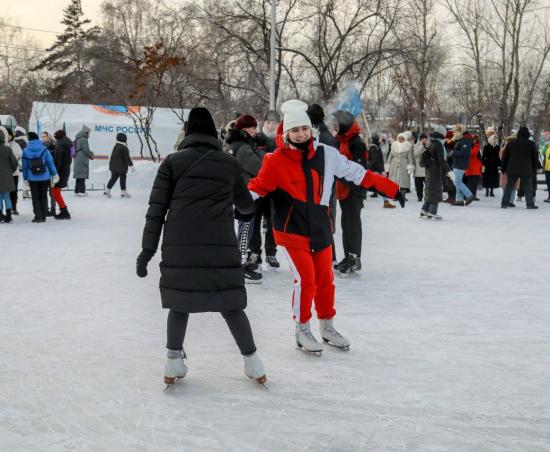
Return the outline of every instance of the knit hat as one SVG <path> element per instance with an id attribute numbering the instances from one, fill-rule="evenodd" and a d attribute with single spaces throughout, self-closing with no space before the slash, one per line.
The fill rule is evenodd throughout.
<path id="1" fill-rule="evenodd" d="M 336 111 L 332 114 L 336 120 L 338 128 L 338 135 L 341 135 L 351 128 L 355 120 L 355 118 L 353 114 L 347 111 L 341 110 Z"/>
<path id="2" fill-rule="evenodd" d="M 123 143 L 127 143 L 127 135 L 124 133 L 117 133 L 116 137 L 116 141 Z"/>
<path id="3" fill-rule="evenodd" d="M 445 137 L 447 133 L 447 130 L 445 126 L 441 125 L 436 125 L 438 126 L 435 126 L 433 131 L 440 134 L 443 137 Z"/>
<path id="4" fill-rule="evenodd" d="M 285 101 L 281 106 L 281 111 L 283 115 L 283 134 L 294 128 L 303 126 L 312 127 L 311 121 L 307 113 L 308 106 L 303 102 L 296 99 Z"/>
<path id="5" fill-rule="evenodd" d="M 253 116 L 246 114 L 242 114 L 237 118 L 236 123 L 236 128 L 240 130 L 247 128 L 255 128 L 259 125 L 258 124 L 256 120 Z"/>
<path id="6" fill-rule="evenodd" d="M 523 126 L 518 128 L 517 137 L 520 138 L 530 138 L 530 132 L 528 128 Z"/>
<path id="7" fill-rule="evenodd" d="M 28 132 L 28 139 L 31 140 L 35 140 L 39 139 L 39 137 L 37 133 L 33 132 Z"/>
<path id="8" fill-rule="evenodd" d="M 59 130 L 54 133 L 54 137 L 57 141 L 58 140 L 62 139 L 66 137 L 66 132 L 63 130 Z"/>
<path id="9" fill-rule="evenodd" d="M 281 121 L 281 117 L 279 113 L 275 110 L 268 110 L 264 116 L 264 121 L 272 121 L 278 123 Z"/>
<path id="10" fill-rule="evenodd" d="M 313 125 L 318 125 L 322 123 L 325 117 L 325 114 L 323 108 L 318 104 L 314 103 L 309 106 L 307 110 L 307 113 Z"/>
<path id="11" fill-rule="evenodd" d="M 217 139 L 218 135 L 213 119 L 210 113 L 207 108 L 201 107 L 195 107 L 190 111 L 186 125 L 186 135 L 188 136 L 195 133 L 200 133 L 204 134 L 209 135 Z"/>

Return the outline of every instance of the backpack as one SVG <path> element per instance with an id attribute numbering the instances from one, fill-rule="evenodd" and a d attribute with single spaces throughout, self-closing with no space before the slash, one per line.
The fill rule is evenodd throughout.
<path id="1" fill-rule="evenodd" d="M 419 163 L 420 166 L 424 168 L 429 168 L 431 165 L 433 161 L 433 157 L 429 149 L 426 149 L 421 155 Z"/>
<path id="2" fill-rule="evenodd" d="M 44 155 L 47 150 L 44 150 L 40 156 L 35 158 L 29 159 L 29 165 L 31 173 L 36 176 L 44 174 L 46 171 L 46 167 L 43 158 Z"/>
<path id="3" fill-rule="evenodd" d="M 70 149 L 71 157 L 74 159 L 76 156 L 76 139 L 72 144 Z"/>

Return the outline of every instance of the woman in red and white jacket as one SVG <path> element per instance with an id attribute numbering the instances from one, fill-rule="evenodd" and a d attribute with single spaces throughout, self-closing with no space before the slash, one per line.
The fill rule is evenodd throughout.
<path id="1" fill-rule="evenodd" d="M 378 191 L 391 198 L 396 199 L 404 206 L 404 200 L 397 184 L 382 176 L 364 169 L 361 165 L 349 160 L 336 149 L 319 143 L 314 138 L 306 104 L 297 100 L 289 100 L 280 107 L 284 117 L 278 131 L 276 152 L 265 157 L 258 175 L 249 182 L 248 187 L 255 198 L 271 195 L 273 202 L 273 229 L 275 241 L 285 252 L 295 279 L 292 301 L 294 318 L 296 322 L 296 341 L 298 346 L 310 352 L 321 352 L 323 347 L 312 334 L 309 326 L 312 304 L 314 300 L 322 339 L 329 344 L 342 348 L 348 348 L 351 342 L 334 329 L 333 320 L 336 313 L 334 306 L 335 289 L 332 262 L 332 225 L 329 214 L 329 202 L 334 179 L 367 188 L 373 187 Z"/>

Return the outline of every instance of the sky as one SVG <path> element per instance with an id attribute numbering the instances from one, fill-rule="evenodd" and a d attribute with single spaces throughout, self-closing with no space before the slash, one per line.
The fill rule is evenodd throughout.
<path id="1" fill-rule="evenodd" d="M 19 0 L 10 2 L 8 8 L 2 8 L 2 16 L 7 16 L 17 26 L 61 32 L 64 27 L 60 24 L 64 8 L 69 4 L 69 0 L 35 0 Z M 99 22 L 100 7 L 103 0 L 82 0 L 82 7 L 86 18 L 90 19 L 95 23 Z M 26 33 L 33 38 L 40 47 L 46 47 L 54 42 L 55 38 L 55 34 L 25 30 Z"/>

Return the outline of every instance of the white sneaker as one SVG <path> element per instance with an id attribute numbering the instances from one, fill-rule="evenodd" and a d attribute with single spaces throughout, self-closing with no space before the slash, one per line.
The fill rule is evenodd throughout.
<path id="1" fill-rule="evenodd" d="M 256 351 L 252 354 L 247 356 L 243 356 L 245 365 L 244 372 L 247 377 L 256 379 L 257 383 L 264 384 L 267 380 L 262 362 Z"/>
<path id="2" fill-rule="evenodd" d="M 297 346 L 300 347 L 309 352 L 318 353 L 322 352 L 324 349 L 322 344 L 315 338 L 311 332 L 309 323 L 301 323 L 297 322 L 295 335 L 296 341 Z"/>
<path id="3" fill-rule="evenodd" d="M 186 358 L 185 354 L 182 350 L 181 356 L 175 359 L 167 358 L 165 369 L 165 373 L 164 380 L 165 384 L 169 385 L 173 385 L 177 380 L 185 377 L 187 373 L 188 369 L 184 362 L 184 358 Z"/>
<path id="4" fill-rule="evenodd" d="M 109 189 L 105 189 L 103 193 L 104 196 L 110 198 L 111 198 L 111 190 Z"/>
<path id="5" fill-rule="evenodd" d="M 121 193 L 121 197 L 124 198 L 130 198 L 131 196 L 126 190 L 122 190 Z"/>
<path id="6" fill-rule="evenodd" d="M 350 345 L 350 341 L 339 333 L 338 331 L 334 329 L 333 323 L 333 319 L 328 320 L 319 320 L 320 330 L 320 334 L 324 341 L 336 347 L 341 348 L 347 349 Z"/>

